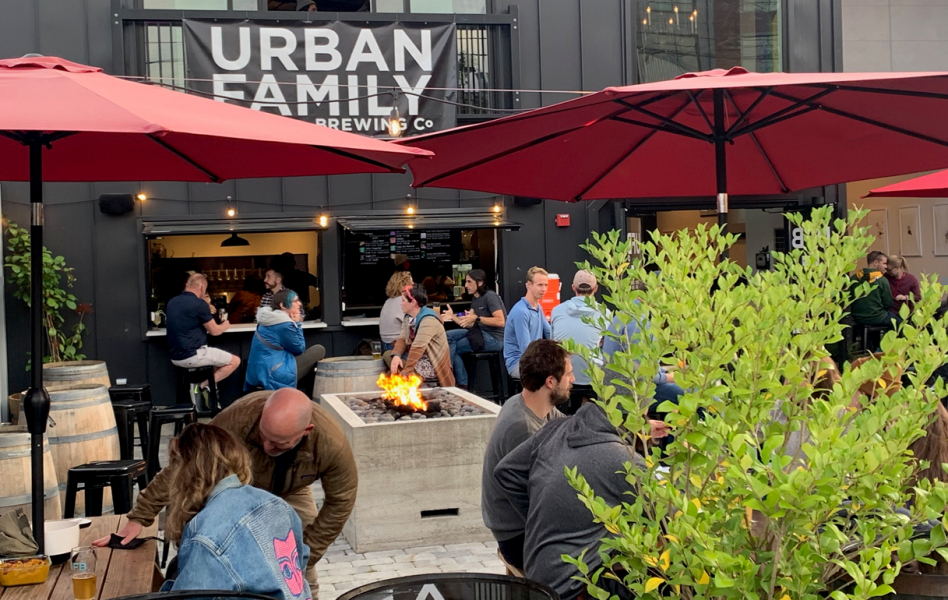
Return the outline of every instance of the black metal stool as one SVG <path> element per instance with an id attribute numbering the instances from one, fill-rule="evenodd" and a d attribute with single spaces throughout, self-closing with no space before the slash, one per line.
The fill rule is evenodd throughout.
<path id="1" fill-rule="evenodd" d="M 132 509 L 132 490 L 133 484 L 137 478 L 140 489 L 144 489 L 145 483 L 146 464 L 144 460 L 122 460 L 118 461 L 99 461 L 73 467 L 68 470 L 64 518 L 74 518 L 77 491 L 81 490 L 85 491 L 85 516 L 102 516 L 103 487 L 111 487 L 115 515 L 127 514 Z"/>
<path id="2" fill-rule="evenodd" d="M 142 450 L 142 459 L 148 460 L 148 424 L 150 411 L 152 407 L 151 402 L 130 400 L 112 401 L 112 407 L 116 419 L 121 456 L 122 460 L 130 460 L 134 459 L 135 434 L 134 429 L 137 421 L 139 433 L 139 444 Z"/>
<path id="3" fill-rule="evenodd" d="M 491 400 L 501 405 L 507 398 L 506 389 L 506 374 L 501 353 L 497 351 L 475 351 L 461 356 L 467 357 L 470 365 L 467 369 L 471 392 L 485 399 Z M 474 391 L 477 379 L 478 364 L 485 360 L 489 370 L 491 382 L 491 394 L 484 394 Z"/>
<path id="4" fill-rule="evenodd" d="M 508 399 L 514 395 L 522 393 L 523 389 L 522 385 L 521 380 L 515 378 L 508 373 L 506 378 L 507 388 L 507 393 L 506 391 L 507 398 L 504 399 L 504 403 Z"/>
<path id="5" fill-rule="evenodd" d="M 122 459 L 127 460 L 134 459 L 134 447 L 135 443 L 134 426 L 137 421 L 139 433 L 139 444 L 142 450 L 142 458 L 147 461 L 148 417 L 152 404 L 149 384 L 135 384 L 129 385 L 115 386 L 108 388 L 116 419 Z"/>
<path id="6" fill-rule="evenodd" d="M 161 432 L 164 425 L 174 423 L 174 436 L 178 436 L 186 425 L 197 422 L 197 414 L 193 405 L 188 404 L 183 406 L 155 407 L 151 409 L 149 423 L 149 449 L 147 467 L 147 474 L 149 483 L 161 468 L 159 461 L 159 455 Z"/>
<path id="7" fill-rule="evenodd" d="M 175 367 L 177 380 L 177 391 L 176 396 L 178 405 L 193 404 L 200 415 L 216 415 L 220 410 L 218 391 L 214 377 L 214 367 L 208 366 L 201 367 Z M 202 383 L 208 381 L 208 398 L 206 406 L 199 398 L 195 403 L 191 397 L 190 389 L 191 385 Z"/>
<path id="8" fill-rule="evenodd" d="M 881 338 L 892 328 L 887 325 L 861 325 L 862 329 L 862 334 L 861 347 L 864 352 L 872 352 L 874 348 L 870 347 L 869 338 L 871 334 L 877 334 L 881 344 Z"/>
<path id="9" fill-rule="evenodd" d="M 557 409 L 567 415 L 574 415 L 582 405 L 584 399 L 588 399 L 595 400 L 597 397 L 591 385 L 581 385 L 573 384 L 570 391 L 570 396 L 568 401 L 557 406 Z"/>

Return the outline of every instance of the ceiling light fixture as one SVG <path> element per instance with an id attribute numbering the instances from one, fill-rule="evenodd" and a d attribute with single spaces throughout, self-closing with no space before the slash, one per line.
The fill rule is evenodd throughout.
<path id="1" fill-rule="evenodd" d="M 246 239 L 238 236 L 236 232 L 232 233 L 230 237 L 221 242 L 220 247 L 250 246 L 250 242 Z"/>

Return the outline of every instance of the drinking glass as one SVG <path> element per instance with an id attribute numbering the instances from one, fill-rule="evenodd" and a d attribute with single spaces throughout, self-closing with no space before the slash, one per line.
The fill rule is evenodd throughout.
<path id="1" fill-rule="evenodd" d="M 432 307 L 435 313 L 439 315 L 440 317 L 440 302 L 432 302 Z"/>
<path id="2" fill-rule="evenodd" d="M 381 359 L 382 355 L 382 346 L 381 342 L 377 341 L 373 341 L 371 344 L 371 348 L 373 359 Z"/>
<path id="3" fill-rule="evenodd" d="M 70 562 L 73 590 L 75 600 L 94 600 L 96 596 L 96 562 L 97 558 L 95 547 L 91 546 L 83 546 L 72 549 Z"/>

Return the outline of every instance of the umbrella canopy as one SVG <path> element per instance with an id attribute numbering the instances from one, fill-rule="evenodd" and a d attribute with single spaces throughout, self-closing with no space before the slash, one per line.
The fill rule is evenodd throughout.
<path id="1" fill-rule="evenodd" d="M 401 147 L 377 140 L 109 76 L 98 68 L 77 64 L 59 58 L 34 56 L 0 61 L 0 181 L 30 181 L 31 215 L 31 273 L 42 273 L 43 181 L 117 181 L 164 180 L 219 182 L 225 179 L 383 172 L 400 172 L 407 160 L 430 155 L 428 151 Z M 42 386 L 42 277 L 31 278 L 31 385 L 21 405 L 31 434 L 33 527 L 40 554 L 44 553 L 44 534 L 42 441 L 50 408 L 49 395 Z"/>
<path id="2" fill-rule="evenodd" d="M 399 141 L 404 145 L 432 150 L 436 157 L 412 165 L 415 186 L 447 187 L 569 201 L 622 198 L 694 197 L 719 195 L 719 213 L 726 213 L 726 194 L 751 195 L 779 194 L 835 183 L 948 167 L 948 73 L 751 73 L 738 68 L 686 74 L 669 81 L 606 89 L 580 98 L 493 121 Z"/>
<path id="3" fill-rule="evenodd" d="M 44 132 L 54 140 L 43 158 L 43 181 L 126 181 L 153 180 L 219 182 L 227 179 L 401 171 L 406 161 L 429 153 L 354 134 L 106 75 L 99 69 L 52 57 L 0 60 L 0 181 L 29 181 L 29 154 L 21 143 L 28 132 Z"/>
<path id="4" fill-rule="evenodd" d="M 948 171 L 941 171 L 871 190 L 864 198 L 875 197 L 908 197 L 931 198 L 948 198 Z"/>

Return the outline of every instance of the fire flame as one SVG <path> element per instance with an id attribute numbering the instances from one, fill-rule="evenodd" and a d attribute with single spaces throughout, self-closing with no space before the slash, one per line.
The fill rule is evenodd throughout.
<path id="1" fill-rule="evenodd" d="M 383 390 L 382 398 L 394 402 L 396 406 L 408 406 L 417 411 L 427 411 L 427 404 L 423 399 L 419 391 L 422 381 L 418 375 L 412 374 L 408 378 L 398 374 L 388 375 L 381 373 L 377 381 L 378 387 Z"/>

